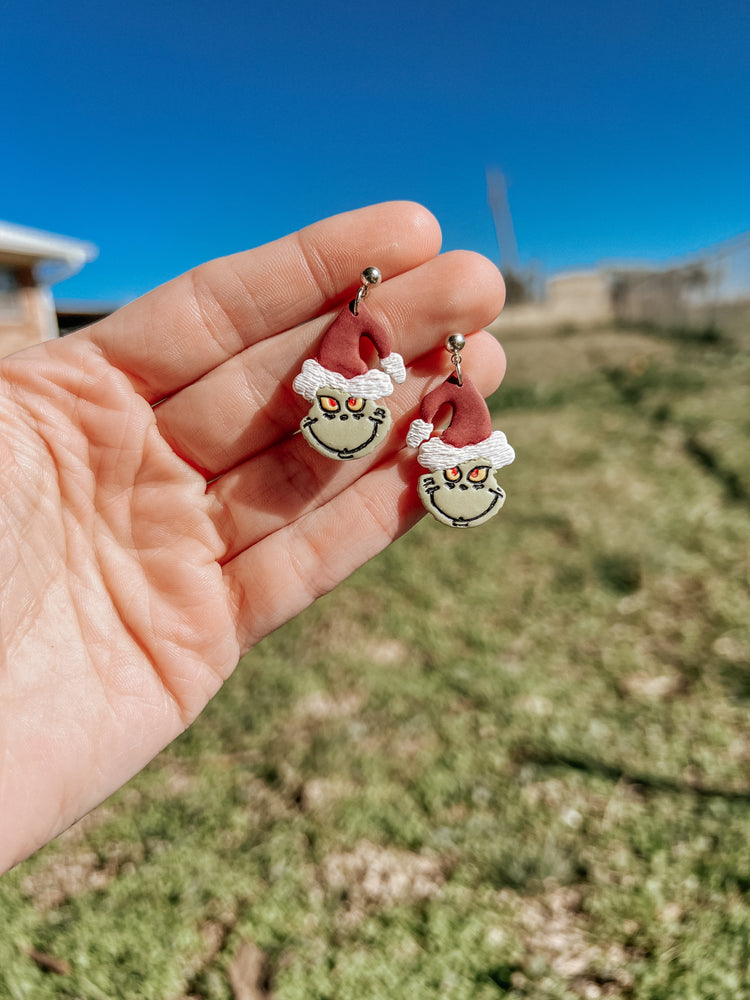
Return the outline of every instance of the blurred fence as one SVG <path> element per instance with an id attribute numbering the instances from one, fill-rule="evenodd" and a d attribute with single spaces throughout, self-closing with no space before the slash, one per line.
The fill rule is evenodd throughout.
<path id="1" fill-rule="evenodd" d="M 727 309 L 742 303 L 750 304 L 750 231 L 686 257 L 663 263 L 607 263 L 589 271 L 557 274 L 541 282 L 535 272 L 509 274 L 509 302 L 498 326 L 555 326 L 569 324 L 589 326 L 622 322 L 691 329 L 710 329 L 720 324 Z"/>
<path id="2" fill-rule="evenodd" d="M 726 307 L 743 301 L 750 302 L 750 232 L 708 248 L 683 260 L 665 266 L 645 269 L 608 268 L 613 316 L 616 320 L 654 323 L 658 326 L 708 328 L 716 325 Z"/>

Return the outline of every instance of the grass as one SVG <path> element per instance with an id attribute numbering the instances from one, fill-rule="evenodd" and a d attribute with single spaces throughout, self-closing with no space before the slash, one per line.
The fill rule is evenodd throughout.
<path id="1" fill-rule="evenodd" d="M 636 997 L 645 1000 L 750 999 L 750 738 L 746 721 L 750 704 L 750 486 L 747 327 L 741 324 L 728 337 L 685 338 L 635 331 L 508 340 L 509 378 L 492 405 L 519 458 L 499 476 L 509 498 L 499 518 L 474 532 L 457 532 L 428 521 L 247 657 L 198 723 L 117 796 L 0 882 L 0 999 L 353 1000 Z"/>

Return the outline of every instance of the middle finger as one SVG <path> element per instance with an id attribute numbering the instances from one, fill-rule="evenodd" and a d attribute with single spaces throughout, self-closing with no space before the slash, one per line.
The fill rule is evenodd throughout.
<path id="1" fill-rule="evenodd" d="M 175 451 L 208 478 L 214 478 L 285 438 L 295 430 L 310 405 L 290 388 L 303 360 L 315 354 L 319 339 L 336 314 L 329 314 L 248 348 L 156 407 L 155 412 L 160 431 Z M 504 286 L 497 270 L 488 260 L 470 252 L 458 251 L 443 255 L 387 282 L 376 290 L 368 301 L 369 310 L 389 332 L 394 350 L 402 354 L 407 364 L 437 345 L 449 332 L 469 333 L 490 323 L 501 310 Z"/>

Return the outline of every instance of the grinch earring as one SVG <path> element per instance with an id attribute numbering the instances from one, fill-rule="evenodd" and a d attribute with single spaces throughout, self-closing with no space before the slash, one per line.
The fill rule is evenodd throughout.
<path id="1" fill-rule="evenodd" d="M 504 504 L 505 494 L 495 479 L 494 471 L 513 462 L 515 454 L 502 431 L 492 431 L 490 412 L 483 397 L 461 369 L 461 352 L 466 344 L 462 334 L 453 334 L 445 342 L 456 372 L 422 399 L 420 417 L 411 422 L 406 441 L 409 447 L 419 447 L 418 462 L 430 471 L 419 479 L 418 492 L 424 506 L 438 521 L 453 527 L 470 527 L 483 524 L 496 514 Z M 453 407 L 450 425 L 441 435 L 431 437 L 437 412 L 445 403 Z"/>
<path id="2" fill-rule="evenodd" d="M 393 392 L 393 382 L 402 383 L 406 376 L 403 358 L 391 349 L 389 334 L 370 314 L 362 304 L 371 287 L 377 286 L 382 280 L 380 270 L 369 266 L 361 274 L 361 285 L 355 297 L 331 324 L 321 343 L 317 359 L 307 359 L 293 383 L 294 390 L 313 405 L 300 425 L 303 436 L 310 446 L 323 455 L 340 460 L 347 460 L 367 456 L 384 440 L 391 426 L 391 416 L 388 409 L 380 400 Z M 382 371 L 368 368 L 360 353 L 362 337 L 368 338 L 378 352 Z"/>

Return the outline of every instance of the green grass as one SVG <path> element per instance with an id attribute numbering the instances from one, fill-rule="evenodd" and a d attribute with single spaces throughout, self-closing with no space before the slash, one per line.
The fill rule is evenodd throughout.
<path id="1" fill-rule="evenodd" d="M 628 330 L 576 349 L 576 333 L 530 341 L 537 368 L 523 362 L 524 340 L 509 341 L 510 375 L 492 405 L 519 458 L 498 476 L 509 497 L 502 514 L 485 527 L 464 534 L 427 521 L 247 658 L 195 726 L 113 799 L 0 882 L 0 998 L 168 1000 L 274 996 L 274 1000 L 368 1000 L 637 997 L 646 1000 L 750 999 L 750 595 L 748 333 L 743 325 L 718 338 L 661 338 Z M 255 992 L 241 992 L 242 954 L 252 943 L 266 958 Z M 69 964 L 63 973 L 44 971 L 28 956 L 32 948 Z"/>

